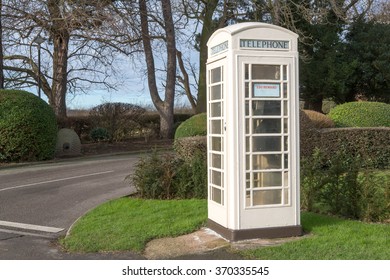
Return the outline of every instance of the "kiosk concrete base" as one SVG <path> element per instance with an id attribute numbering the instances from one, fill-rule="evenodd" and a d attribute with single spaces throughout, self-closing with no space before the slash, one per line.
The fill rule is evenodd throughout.
<path id="1" fill-rule="evenodd" d="M 303 233 L 301 225 L 295 226 L 276 227 L 268 228 L 245 229 L 241 230 L 234 230 L 226 228 L 215 222 L 209 219 L 208 220 L 207 226 L 219 234 L 226 239 L 230 241 L 236 241 L 252 239 L 263 238 L 281 238 L 297 236 L 301 236 Z"/>

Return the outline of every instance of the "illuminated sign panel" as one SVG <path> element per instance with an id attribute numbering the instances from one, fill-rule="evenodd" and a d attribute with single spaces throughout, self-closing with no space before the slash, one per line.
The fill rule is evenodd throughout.
<path id="1" fill-rule="evenodd" d="M 253 90 L 253 96 L 256 97 L 280 97 L 280 84 L 272 83 L 254 83 Z"/>

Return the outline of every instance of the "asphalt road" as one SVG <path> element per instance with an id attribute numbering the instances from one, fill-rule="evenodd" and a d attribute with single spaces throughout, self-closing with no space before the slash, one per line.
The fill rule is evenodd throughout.
<path id="1" fill-rule="evenodd" d="M 53 242 L 61 235 L 65 235 L 70 226 L 81 216 L 91 209 L 106 201 L 131 194 L 134 190 L 124 179 L 131 173 L 139 155 L 122 155 L 120 156 L 112 156 L 67 160 L 56 162 L 13 167 L 0 169 L 0 259 L 77 259 L 82 258 L 91 259 L 101 259 L 103 256 L 85 255 L 71 255 L 60 252 Z M 102 258 L 138 258 L 129 254 L 123 256 L 107 255 Z"/>

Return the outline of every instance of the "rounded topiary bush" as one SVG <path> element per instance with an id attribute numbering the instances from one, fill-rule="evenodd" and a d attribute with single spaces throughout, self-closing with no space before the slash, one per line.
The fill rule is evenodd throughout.
<path id="1" fill-rule="evenodd" d="M 7 162 L 42 160 L 50 159 L 54 157 L 57 134 L 57 126 L 55 114 L 50 106 L 45 102 L 36 96 L 26 91 L 14 90 L 0 90 L 0 161 Z"/>
<path id="2" fill-rule="evenodd" d="M 195 115 L 180 124 L 175 133 L 175 139 L 186 137 L 199 136 L 203 136 L 207 135 L 207 114 L 205 113 L 200 113 L 202 114 Z"/>
<path id="3" fill-rule="evenodd" d="M 383 103 L 377 102 L 368 102 L 355 102 L 345 103 L 337 106 L 331 110 L 328 116 L 334 121 L 337 127 L 390 127 L 390 104 Z"/>

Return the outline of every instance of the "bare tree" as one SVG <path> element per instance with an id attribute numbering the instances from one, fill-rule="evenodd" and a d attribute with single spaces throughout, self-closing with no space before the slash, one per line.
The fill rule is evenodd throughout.
<path id="1" fill-rule="evenodd" d="M 101 26 L 105 19 L 104 8 L 112 1 L 108 0 L 99 1 L 95 0 L 91 1 L 83 0 L 76 1 L 68 0 L 61 1 L 53 0 L 4 0 L 3 5 L 7 34 L 7 54 L 3 57 L 8 63 L 4 67 L 9 73 L 10 81 L 14 85 L 21 87 L 36 84 L 41 81 L 42 90 L 48 98 L 50 104 L 58 117 L 66 117 L 66 95 L 69 90 L 69 85 L 75 86 L 75 80 L 69 79 L 75 70 L 81 70 L 85 72 L 91 72 L 92 68 L 86 68 L 80 56 L 85 55 L 90 62 L 91 58 L 104 59 L 95 50 L 102 51 L 95 43 L 83 36 L 93 29 Z M 33 54 L 33 41 L 35 37 L 42 34 L 49 38 L 42 46 L 47 65 L 39 72 L 38 62 Z M 69 60 L 73 58 L 77 61 L 76 66 L 69 67 Z M 76 79 L 94 81 L 81 75 Z"/>
<path id="2" fill-rule="evenodd" d="M 214 31 L 227 25 L 248 19 L 248 12 L 253 9 L 253 3 L 248 0 L 241 0 L 237 1 L 227 0 L 182 0 L 183 12 L 186 17 L 197 22 L 197 26 L 200 30 L 196 37 L 196 50 L 199 51 L 199 61 L 198 84 L 198 91 L 196 107 L 196 113 L 206 112 L 206 73 L 207 51 L 207 42 Z M 195 34 L 198 30 L 194 30 Z"/>
<path id="3" fill-rule="evenodd" d="M 181 71 L 182 75 L 177 74 L 177 79 L 179 83 L 179 87 L 180 85 L 182 87 L 187 98 L 190 103 L 193 113 L 196 113 L 197 101 L 196 97 L 193 96 L 191 88 L 191 84 L 189 75 L 183 60 L 183 56 L 181 51 L 177 50 L 177 59 L 180 71 Z"/>
<path id="4" fill-rule="evenodd" d="M 2 19 L 2 11 L 3 9 L 2 0 L 0 0 L 0 89 L 3 89 L 4 87 L 4 79 L 3 62 L 3 36 Z"/>
<path id="5" fill-rule="evenodd" d="M 150 93 L 153 103 L 160 115 L 160 136 L 164 138 L 173 138 L 174 106 L 176 71 L 176 44 L 175 31 L 172 14 L 172 10 L 170 0 L 162 0 L 161 3 L 163 18 L 162 26 L 165 32 L 165 38 L 167 62 L 167 68 L 165 90 L 165 98 L 163 101 L 161 98 L 158 91 L 156 79 L 156 70 L 152 45 L 150 26 L 149 19 L 150 15 L 147 5 L 146 0 L 139 0 L 140 21 L 141 23 L 142 39 L 147 69 L 148 83 Z"/>

